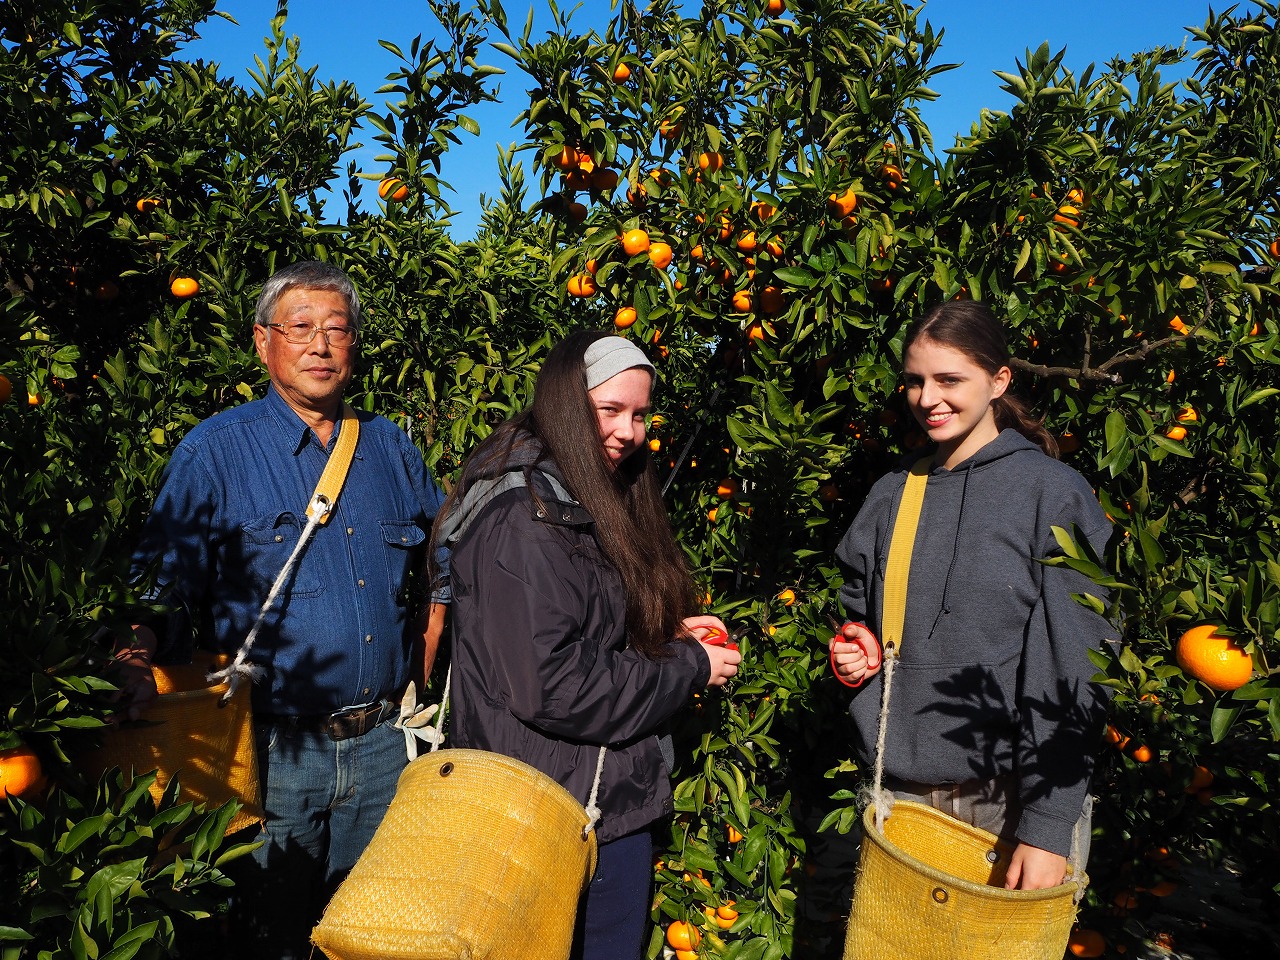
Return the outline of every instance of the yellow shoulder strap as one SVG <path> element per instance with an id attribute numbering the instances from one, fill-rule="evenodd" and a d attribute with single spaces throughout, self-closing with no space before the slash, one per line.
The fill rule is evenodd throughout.
<path id="1" fill-rule="evenodd" d="M 318 482 L 306 512 L 309 518 L 314 518 L 319 510 L 319 524 L 327 523 L 337 499 L 343 487 L 357 444 L 359 433 L 359 422 L 351 406 L 344 403 L 340 431 L 333 451 Z"/>
<path id="2" fill-rule="evenodd" d="M 905 610 L 911 559 L 929 472 L 933 461 L 932 456 L 926 456 L 913 464 L 906 481 L 895 522 L 889 550 L 885 581 L 880 638 L 885 657 L 896 657 L 900 650 L 905 617 Z"/>

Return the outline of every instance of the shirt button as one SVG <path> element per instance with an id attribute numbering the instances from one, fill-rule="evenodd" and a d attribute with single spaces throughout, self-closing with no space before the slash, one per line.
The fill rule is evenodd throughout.
<path id="1" fill-rule="evenodd" d="M 369 688 L 365 688 L 364 687 L 363 692 L 364 695 L 368 695 L 370 692 Z"/>
<path id="2" fill-rule="evenodd" d="M 281 535 L 277 535 L 275 538 L 275 542 L 279 543 L 283 541 L 283 537 Z"/>
<path id="3" fill-rule="evenodd" d="M 372 642 L 372 636 L 370 635 L 366 635 L 365 640 L 366 644 L 368 644 Z"/>
<path id="4" fill-rule="evenodd" d="M 349 527 L 348 527 L 346 533 L 347 531 L 348 535 L 352 535 L 354 532 L 353 528 Z"/>
<path id="5" fill-rule="evenodd" d="M 361 580 L 358 580 L 358 585 L 363 588 L 365 586 L 365 582 L 363 579 L 359 579 Z"/>

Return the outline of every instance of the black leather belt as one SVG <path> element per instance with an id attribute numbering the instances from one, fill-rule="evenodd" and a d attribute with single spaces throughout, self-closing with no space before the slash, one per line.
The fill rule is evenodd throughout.
<path id="1" fill-rule="evenodd" d="M 307 716 L 289 715 L 268 715 L 259 717 L 264 722 L 284 726 L 290 729 L 323 732 L 334 742 L 363 736 L 379 724 L 398 712 L 399 705 L 384 699 L 368 705 L 348 708 L 328 715 Z"/>

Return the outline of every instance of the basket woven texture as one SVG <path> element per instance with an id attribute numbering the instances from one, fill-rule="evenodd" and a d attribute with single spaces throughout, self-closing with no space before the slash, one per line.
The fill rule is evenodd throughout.
<path id="1" fill-rule="evenodd" d="M 860 861 L 844 953 L 845 960 L 1062 960 L 1076 911 L 1074 897 L 1079 887 L 1074 881 L 1044 890 L 1006 890 L 1002 887 L 1012 848 L 984 830 L 965 824 L 929 806 L 898 800 L 885 820 L 883 836 L 876 830 L 873 805 L 864 812 Z"/>
<path id="2" fill-rule="evenodd" d="M 255 744 L 251 721 L 250 690 L 243 685 L 224 707 L 218 701 L 228 688 L 225 682 L 210 686 L 205 678 L 208 671 L 226 666 L 230 659 L 227 655 L 197 652 L 191 664 L 153 668 L 159 695 L 146 712 L 143 724 L 122 726 L 105 735 L 101 748 L 81 758 L 82 768 L 93 777 L 112 767 L 119 767 L 130 780 L 132 774 L 158 771 L 150 792 L 157 802 L 174 774 L 180 775 L 181 799 L 215 807 L 233 799 L 244 805 L 228 825 L 228 833 L 263 821 Z"/>
<path id="3" fill-rule="evenodd" d="M 557 782 L 518 760 L 485 751 L 448 748 L 413 760 L 401 775 L 394 800 L 369 845 L 330 902 L 311 940 L 333 960 L 565 960 L 569 954 L 579 897 L 596 866 L 596 833 L 582 837 L 588 818 L 583 806 Z"/>

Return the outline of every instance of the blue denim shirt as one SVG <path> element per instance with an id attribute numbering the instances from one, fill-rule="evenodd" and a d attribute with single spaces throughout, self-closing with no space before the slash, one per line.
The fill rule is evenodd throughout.
<path id="1" fill-rule="evenodd" d="M 316 715 L 398 694 L 408 680 L 410 643 L 408 614 L 419 597 L 407 597 L 410 569 L 422 568 L 431 522 L 443 500 L 420 454 L 405 433 L 385 418 L 359 412 L 360 438 L 346 482 L 328 523 L 318 528 L 261 627 L 249 658 L 266 671 L 253 690 L 255 710 L 273 714 Z M 274 581 L 297 542 L 306 523 L 305 510 L 341 428 L 325 446 L 272 388 L 265 398 L 223 412 L 196 426 L 175 449 L 133 563 L 138 574 L 155 564 L 158 586 L 166 600 L 187 609 L 201 646 L 234 653 L 249 632 Z"/>

